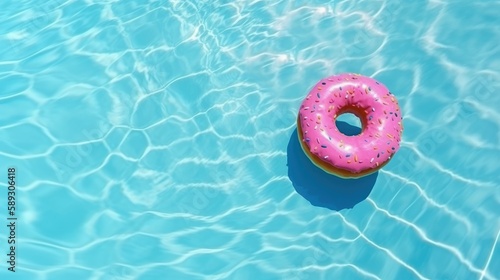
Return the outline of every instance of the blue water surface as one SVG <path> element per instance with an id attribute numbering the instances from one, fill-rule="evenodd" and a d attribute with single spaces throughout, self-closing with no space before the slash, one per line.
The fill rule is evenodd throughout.
<path id="1" fill-rule="evenodd" d="M 500 2 L 496 0 L 470 1 L 460 0 L 384 1 L 220 0 L 119 0 L 9 0 L 0 2 L 0 160 L 1 184 L 0 220 L 7 225 L 7 168 L 16 168 L 16 273 L 7 270 L 8 228 L 0 227 L 1 279 L 145 279 L 385 279 L 500 279 L 500 94 Z M 295 119 L 302 99 L 320 78 L 343 72 L 355 72 L 378 79 L 398 97 L 404 119 L 403 145 L 392 161 L 379 172 L 359 180 L 342 180 L 317 169 L 304 155 L 297 140 Z"/>

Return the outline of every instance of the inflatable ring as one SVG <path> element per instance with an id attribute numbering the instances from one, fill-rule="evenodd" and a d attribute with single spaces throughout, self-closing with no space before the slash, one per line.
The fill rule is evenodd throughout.
<path id="1" fill-rule="evenodd" d="M 313 163 L 327 172 L 343 178 L 358 178 L 374 173 L 387 164 L 399 148 L 403 129 L 401 112 L 395 96 L 382 84 L 371 78 L 355 74 L 347 73 L 329 77 L 319 81 L 308 94 L 300 106 L 297 122 L 298 137 L 303 150 Z M 352 113 L 361 120 L 362 128 L 360 135 L 348 136 L 339 131 L 335 122 L 338 116 L 345 113 Z"/>

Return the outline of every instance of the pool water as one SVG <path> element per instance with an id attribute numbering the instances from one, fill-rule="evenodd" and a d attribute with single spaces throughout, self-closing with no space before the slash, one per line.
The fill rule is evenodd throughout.
<path id="1" fill-rule="evenodd" d="M 500 279 L 500 112 L 500 28 L 500 1 L 410 1 L 394 0 L 372 1 L 279 1 L 221 0 L 121 1 L 21 0 L 0 3 L 0 144 L 1 196 L 0 219 L 7 224 L 7 169 L 16 169 L 16 272 L 8 271 L 8 227 L 0 229 L 1 266 L 0 279 L 338 279 Z M 343 72 L 355 72 L 378 79 L 398 97 L 404 119 L 403 145 L 391 162 L 379 172 L 358 180 L 342 180 L 315 168 L 300 149 L 295 122 L 300 102 L 320 78 Z M 351 119 L 337 125 L 352 131 Z"/>

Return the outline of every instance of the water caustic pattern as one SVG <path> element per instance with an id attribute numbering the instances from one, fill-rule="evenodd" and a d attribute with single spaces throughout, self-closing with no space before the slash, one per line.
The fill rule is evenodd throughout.
<path id="1" fill-rule="evenodd" d="M 499 1 L 157 1 L 51 1 L 2 1 L 0 12 L 0 170 L 15 165 L 18 179 L 18 230 L 17 273 L 11 274 L 2 260 L 1 279 L 500 279 L 500 183 L 498 160 L 500 156 L 500 94 Z M 405 130 L 400 149 L 391 162 L 375 175 L 342 188 L 342 193 L 363 188 L 363 197 L 349 200 L 338 193 L 324 196 L 322 191 L 346 183 L 305 165 L 297 166 L 299 156 L 295 122 L 300 103 L 317 80 L 340 72 L 354 72 L 373 77 L 387 86 L 400 102 Z M 5 230 L 0 230 L 2 254 L 7 250 Z M 325 183 L 325 188 L 316 188 L 315 182 Z M 0 218 L 5 221 L 4 207 Z"/>

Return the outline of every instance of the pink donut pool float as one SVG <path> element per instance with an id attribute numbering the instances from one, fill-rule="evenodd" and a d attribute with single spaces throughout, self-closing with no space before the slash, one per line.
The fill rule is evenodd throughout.
<path id="1" fill-rule="evenodd" d="M 311 90 L 302 103 L 298 113 L 297 126 L 299 141 L 304 151 L 314 164 L 329 173 L 344 178 L 358 178 L 374 173 L 387 164 L 399 149 L 403 129 L 401 111 L 395 96 L 382 84 L 372 78 L 350 73 L 344 73 L 320 80 Z M 336 126 L 337 117 L 345 113 L 352 113 L 360 119 L 362 127 L 360 134 L 351 136 L 343 134 Z"/>

